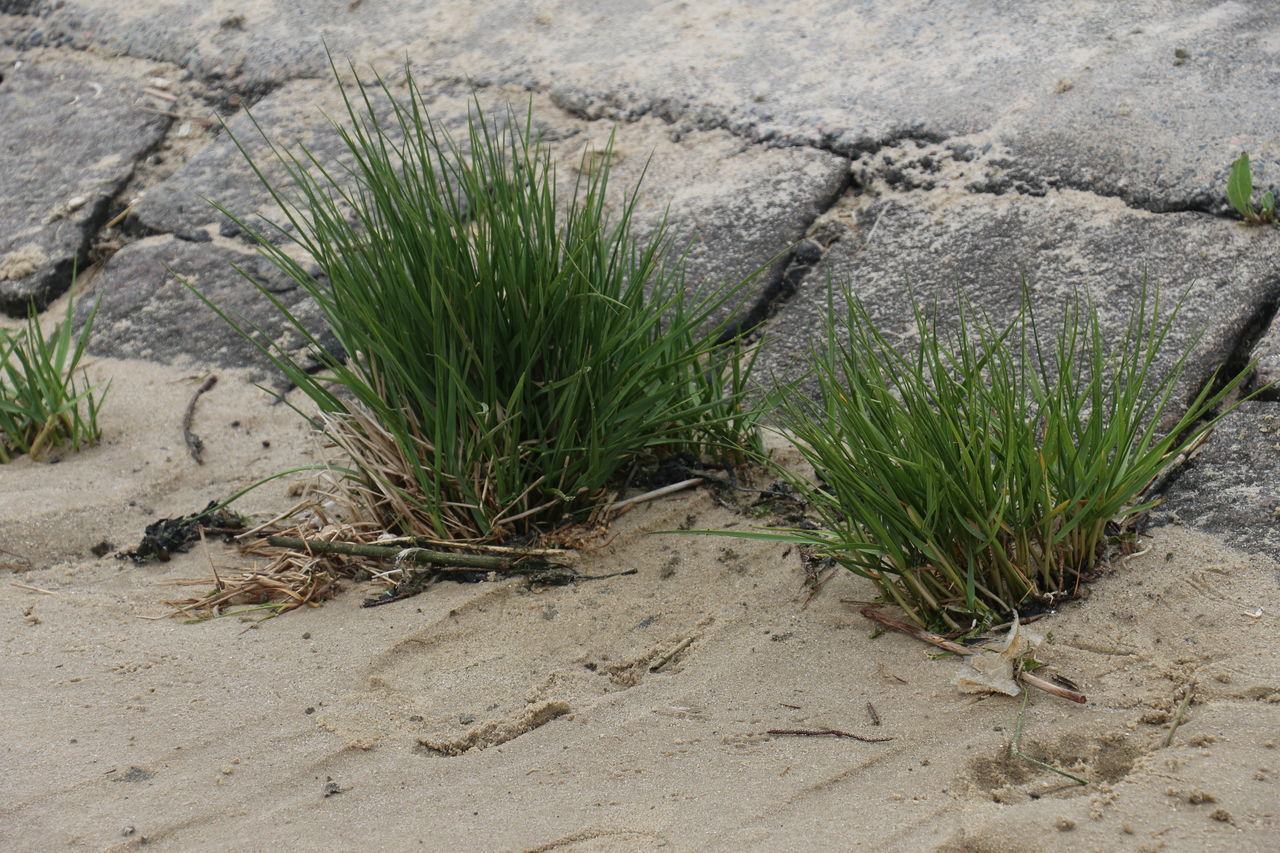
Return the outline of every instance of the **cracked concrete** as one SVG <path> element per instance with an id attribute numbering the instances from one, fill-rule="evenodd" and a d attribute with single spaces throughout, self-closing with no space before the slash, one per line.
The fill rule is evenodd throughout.
<path id="1" fill-rule="evenodd" d="M 827 281 L 850 286 L 884 330 L 906 342 L 912 337 L 911 293 L 924 304 L 940 299 L 945 306 L 958 286 L 998 323 L 1013 318 L 1024 276 L 1041 321 L 1052 327 L 1062 306 L 1076 291 L 1098 303 L 1105 331 L 1118 337 L 1144 279 L 1164 295 L 1166 306 L 1184 292 L 1186 297 L 1159 364 L 1167 369 L 1198 334 L 1177 398 L 1189 399 L 1215 369 L 1231 361 L 1246 342 L 1242 337 L 1280 296 L 1280 242 L 1270 230 L 1248 228 L 1196 213 L 1154 214 L 1130 208 L 1120 201 L 1071 190 L 1059 190 L 1006 173 L 1007 161 L 996 152 L 981 155 L 940 144 L 911 142 L 880 150 L 853 163 L 854 187 L 824 218 L 839 237 L 784 310 L 766 327 L 764 361 L 773 375 L 791 382 L 806 374 L 810 349 L 820 341 L 827 306 Z"/>
<path id="2" fill-rule="evenodd" d="M 1232 546 L 1280 560 L 1280 479 L 1262 472 L 1275 472 L 1280 465 L 1280 407 L 1273 403 L 1247 402 L 1220 422 L 1211 438 L 1186 464 L 1166 490 L 1164 503 L 1157 509 L 1152 521 L 1188 525 L 1223 536 Z"/>
<path id="3" fill-rule="evenodd" d="M 1044 175 L 1071 187 L 1122 196 L 1144 206 L 1194 206 L 1216 200 L 1224 165 L 1239 147 L 1249 147 L 1273 183 L 1280 145 L 1269 117 L 1277 80 L 1275 10 L 1267 4 L 1243 2 L 1131 3 L 1120 9 L 1080 9 L 1073 4 L 1041 4 L 1013 9 L 916 0 L 883 8 L 871 3 L 786 5 L 667 2 L 638 2 L 624 15 L 611 14 L 586 0 L 541 4 L 501 0 L 433 3 L 429 7 L 373 2 L 271 0 L 247 12 L 234 3 L 181 0 L 144 8 L 97 0 L 21 3 L 27 18 L 14 43 L 94 45 L 175 63 L 254 91 L 302 76 L 325 76 L 324 40 L 334 52 L 393 65 L 407 56 L 437 75 L 547 89 L 561 102 L 592 118 L 653 114 L 691 127 L 727 129 L 750 140 L 816 146 L 848 156 L 908 133 L 950 137 L 986 132 Z"/>
<path id="4" fill-rule="evenodd" d="M 0 137 L 0 173 L 4 180 L 4 207 L 0 214 L 0 312 L 15 316 L 24 315 L 31 301 L 41 310 L 67 287 L 73 267 L 84 262 L 90 242 L 103 223 L 110 202 L 129 180 L 137 163 L 162 139 L 170 118 L 135 110 L 131 93 L 147 79 L 148 63 L 124 60 L 109 62 L 73 53 L 13 60 L 6 64 L 0 84 L 0 112 L 5 118 Z"/>

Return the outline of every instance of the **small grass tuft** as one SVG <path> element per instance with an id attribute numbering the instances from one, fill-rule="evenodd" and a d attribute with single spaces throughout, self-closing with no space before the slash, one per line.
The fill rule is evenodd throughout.
<path id="1" fill-rule="evenodd" d="M 780 423 L 825 484 L 819 487 L 790 475 L 815 512 L 820 529 L 759 531 L 751 536 L 805 544 L 874 582 L 886 599 L 900 606 L 917 625 L 953 632 L 986 628 L 1022 609 L 1050 605 L 1072 594 L 1099 561 L 1110 525 L 1127 521 L 1157 503 L 1142 496 L 1157 475 L 1206 433 L 1216 419 L 1211 413 L 1248 373 L 1205 386 L 1171 427 L 1165 417 L 1190 351 L 1190 344 L 1168 371 L 1157 370 L 1156 357 L 1168 337 L 1177 309 L 1165 316 L 1144 284 L 1122 339 L 1106 344 L 1094 304 L 1076 298 L 1068 307 L 1059 333 L 1043 343 L 1024 287 L 1020 313 L 1009 324 L 997 327 L 958 296 L 958 329 L 948 337 L 939 331 L 937 308 L 914 307 L 918 342 L 903 349 L 874 325 L 861 301 L 845 290 L 843 312 L 829 299 L 828 343 L 813 356 L 822 403 L 791 395 L 780 408 Z M 847 337 L 837 331 L 836 314 L 843 313 Z"/>
<path id="2" fill-rule="evenodd" d="M 241 150 L 280 207 L 285 221 L 258 228 L 227 213 L 256 241 L 261 252 L 312 297 L 348 358 L 340 360 L 263 288 L 293 329 L 309 343 L 325 368 L 316 376 L 285 352 L 262 342 L 250 325 L 220 314 L 251 340 L 317 405 L 325 434 L 348 457 L 347 484 L 365 516 L 396 532 L 447 539 L 496 538 L 523 533 L 599 503 L 611 478 L 640 459 L 689 452 L 731 456 L 756 447 L 755 413 L 742 403 L 752 361 L 735 341 L 718 346 L 728 327 L 712 320 L 743 294 L 749 281 L 690 297 L 680 264 L 669 265 L 664 228 L 644 240 L 634 236 L 635 188 L 612 219 L 605 206 L 610 156 L 585 161 L 569 196 L 559 189 L 550 154 L 534 136 L 531 110 L 496 123 L 475 109 L 460 140 L 431 121 L 425 98 L 406 68 L 408 97 L 398 99 L 384 80 L 342 88 L 347 116 L 337 130 L 352 158 L 350 167 L 323 163 L 304 148 L 292 153 L 265 139 L 289 177 L 275 187 L 241 145 Z M 320 275 L 295 260 L 288 242 L 316 261 Z"/>
<path id="3" fill-rule="evenodd" d="M 92 387 L 83 375 L 78 385 L 75 375 L 90 335 L 97 309 L 96 305 L 78 334 L 73 331 L 72 304 L 68 301 L 67 316 L 47 338 L 44 334 L 34 304 L 30 307 L 25 325 L 15 330 L 0 329 L 0 463 L 5 463 L 21 453 L 40 461 L 53 448 L 66 444 L 75 449 L 96 443 L 100 436 L 97 416 L 108 389 Z"/>

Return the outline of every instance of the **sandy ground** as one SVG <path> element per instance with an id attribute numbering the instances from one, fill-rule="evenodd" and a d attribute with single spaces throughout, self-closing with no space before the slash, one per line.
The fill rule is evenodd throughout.
<path id="1" fill-rule="evenodd" d="M 699 490 L 645 505 L 620 519 L 615 540 L 580 563 L 589 574 L 635 567 L 638 575 L 537 590 L 517 581 L 437 586 L 420 596 L 374 609 L 359 604 L 374 588 L 355 583 L 329 604 L 259 623 L 231 617 L 192 625 L 169 617 L 164 601 L 187 593 L 164 582 L 208 573 L 201 551 L 145 567 L 88 552 L 99 541 L 132 547 L 149 521 L 198 509 L 274 471 L 315 461 L 302 421 L 230 372 L 201 399 L 193 427 L 205 440 L 207 464 L 197 467 L 181 445 L 180 416 L 201 375 L 142 363 L 98 361 L 91 372 L 113 380 L 101 445 L 50 465 L 18 461 L 0 469 L 0 840 L 6 850 L 226 850 L 309 849 L 566 851 L 611 850 L 1268 850 L 1280 839 L 1280 666 L 1280 568 L 1185 528 L 1155 529 L 1146 552 L 1107 572 L 1086 600 L 1036 624 L 1054 639 L 1041 656 L 1089 694 L 1086 707 L 1035 694 L 1025 718 L 1024 751 L 1091 781 L 1083 789 L 1010 753 L 1019 700 L 965 695 L 949 684 L 957 665 L 902 634 L 879 636 L 845 599 L 870 597 L 870 587 L 850 575 L 835 577 L 810 601 L 799 556 L 778 544 L 648 532 L 679 527 L 746 527 L 753 523 Z M 252 492 L 237 507 L 265 517 L 290 505 L 286 480 Z M 835 728 L 888 742 L 767 735 L 773 728 Z M 1168 747 L 1162 746 L 1184 691 L 1194 683 L 1194 697 Z M 217 545 L 210 555 L 219 566 L 234 566 L 237 556 Z M 684 649 L 656 672 L 652 667 L 683 643 Z"/>

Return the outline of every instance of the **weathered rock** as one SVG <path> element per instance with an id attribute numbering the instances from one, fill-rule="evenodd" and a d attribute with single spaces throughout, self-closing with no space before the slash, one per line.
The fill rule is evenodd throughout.
<path id="1" fill-rule="evenodd" d="M 40 309 L 69 285 L 72 267 L 82 260 L 92 234 L 104 218 L 109 202 L 131 176 L 135 161 L 162 138 L 170 119 L 138 110 L 134 105 L 138 89 L 147 84 L 139 64 L 126 61 L 115 64 L 78 56 L 56 57 L 43 55 L 5 67 L 0 85 L 0 171 L 4 203 L 0 211 L 0 311 L 16 316 L 23 315 L 32 299 Z"/>
<path id="2" fill-rule="evenodd" d="M 641 204 L 637 208 L 638 231 L 642 236 L 664 219 L 674 256 L 682 254 L 687 286 L 702 291 L 732 285 L 751 275 L 758 276 L 743 292 L 744 302 L 737 310 L 738 318 L 757 322 L 784 286 L 782 275 L 796 245 L 819 214 L 834 202 L 848 182 L 848 160 L 810 148 L 772 149 L 748 145 L 725 131 L 673 132 L 664 122 L 648 118 L 615 128 L 615 152 L 622 157 L 614 166 L 610 185 L 628 189 L 643 177 Z M 577 147 L 562 145 L 562 171 L 577 164 L 582 143 Z M 593 122 L 583 132 L 598 141 L 607 137 L 608 122 Z M 729 318 L 727 309 L 716 316 L 717 321 Z"/>
<path id="3" fill-rule="evenodd" d="M 286 186 L 287 173 L 247 114 L 241 113 L 228 121 L 228 131 L 197 152 L 167 180 L 147 190 L 132 214 L 144 227 L 201 242 L 210 240 L 212 235 L 239 236 L 241 231 L 228 217 L 218 211 L 214 204 L 225 205 L 233 214 L 259 227 L 261 216 L 287 224 L 263 183 L 257 178 L 234 142 L 239 141 L 273 184 Z M 254 107 L 253 115 L 271 140 L 286 144 L 301 156 L 300 145 L 312 150 L 322 162 L 338 163 L 343 147 L 340 139 L 332 133 L 324 113 L 341 107 L 341 102 L 327 96 L 332 89 L 310 80 L 290 83 Z"/>
<path id="4" fill-rule="evenodd" d="M 1248 402 L 1222 420 L 1199 452 L 1190 459 L 1165 491 L 1165 501 L 1154 514 L 1154 521 L 1185 523 L 1222 536 L 1232 545 L 1280 560 L 1280 403 Z"/>
<path id="5" fill-rule="evenodd" d="M 908 0 L 894 4 L 790 4 L 785 8 L 707 0 L 696 3 L 637 2 L 618 12 L 601 12 L 598 3 L 574 0 L 543 11 L 518 0 L 478 0 L 430 4 L 295 0 L 262 0 L 240 14 L 197 0 L 178 0 L 160 5 L 63 0 L 12 6 L 32 16 L 18 44 L 86 43 L 181 64 L 204 78 L 223 80 L 245 91 L 261 91 L 282 81 L 326 73 L 325 44 L 340 58 L 375 59 L 384 69 L 406 56 L 438 75 L 550 89 L 561 102 L 589 116 L 658 114 L 687 128 L 722 127 L 749 139 L 816 145 L 847 154 L 905 136 L 934 139 L 979 134 L 1010 147 L 1024 165 L 1066 186 L 1119 195 L 1139 206 L 1165 210 L 1220 203 L 1226 166 L 1242 147 L 1249 149 L 1269 185 L 1280 181 L 1280 143 L 1272 129 L 1280 98 L 1276 78 L 1280 10 L 1268 3 L 1166 2 L 1146 0 L 1083 11 L 1065 0 L 1010 7 L 957 0 Z"/>
<path id="6" fill-rule="evenodd" d="M 24 26 L 10 37 L 19 47 L 100 47 L 112 52 L 177 64 L 210 81 L 232 81 L 244 92 L 260 91 L 299 76 L 317 76 L 326 70 L 325 44 L 340 54 L 349 52 L 357 42 L 346 10 L 349 0 L 330 3 L 328 10 L 309 2 L 259 4 L 238 13 L 223 5 L 198 2 L 153 4 L 79 3 L 69 4 L 44 0 L 13 0 L 0 4 L 0 10 L 26 16 Z"/>
<path id="7" fill-rule="evenodd" d="M 667 124 L 653 118 L 615 127 L 608 121 L 591 122 L 569 116 L 541 97 L 534 97 L 534 128 L 556 159 L 561 188 L 567 199 L 586 151 L 602 149 L 614 131 L 610 182 L 615 211 L 624 192 L 645 177 L 635 223 L 640 234 L 648 233 L 665 217 L 675 254 L 688 250 L 684 258 L 688 281 L 696 287 L 737 281 L 765 268 L 747 295 L 749 304 L 768 300 L 791 248 L 815 217 L 836 198 L 847 179 L 847 160 L 815 149 L 772 149 L 746 145 L 723 130 L 674 133 Z M 148 191 L 135 210 L 139 221 L 148 228 L 199 241 L 215 236 L 244 237 L 240 228 L 205 199 L 219 201 L 240 219 L 256 224 L 259 217 L 282 221 L 278 206 L 229 137 L 224 135 L 194 156 L 168 180 Z M 335 83 L 299 81 L 283 87 L 253 108 L 253 115 L 268 138 L 297 154 L 303 145 L 336 176 L 352 159 L 326 115 L 346 124 L 346 114 Z M 473 96 L 468 88 L 446 83 L 425 86 L 432 117 L 457 138 L 462 137 Z M 288 174 L 247 117 L 241 114 L 228 127 L 275 186 L 288 188 Z M 530 101 L 527 92 L 501 88 L 479 92 L 486 115 L 501 124 L 511 107 L 519 120 Z"/>
<path id="8" fill-rule="evenodd" d="M 189 242 L 161 235 L 132 243 L 113 256 L 75 307 L 81 323 L 96 300 L 100 301 L 90 345 L 92 353 L 119 358 L 138 358 L 199 368 L 253 366 L 268 374 L 275 370 L 256 348 L 221 319 L 176 277 L 181 276 L 229 315 L 257 326 L 267 338 L 306 358 L 305 342 L 286 323 L 264 295 L 232 267 L 238 265 L 262 284 L 316 333 L 322 328 L 313 301 L 257 253 L 240 247 Z"/>
<path id="9" fill-rule="evenodd" d="M 1063 304 L 1077 291 L 1096 301 L 1108 342 L 1122 339 L 1125 322 L 1146 276 L 1161 295 L 1165 312 L 1185 290 L 1186 298 L 1156 366 L 1167 369 L 1201 329 L 1204 335 L 1195 343 L 1175 400 L 1187 400 L 1216 368 L 1234 358 L 1250 325 L 1280 294 L 1274 271 L 1280 258 L 1280 243 L 1269 234 L 1201 214 L 1155 214 L 1129 209 L 1119 202 L 1072 191 L 1048 191 L 1042 196 L 966 192 L 961 181 L 940 182 L 935 189 L 885 193 L 879 200 L 852 195 L 833 218 L 850 227 L 768 329 L 764 366 L 782 379 L 803 375 L 811 348 L 823 338 L 828 274 L 836 284 L 847 282 L 891 340 L 909 343 L 915 338 L 910 292 L 924 303 L 941 298 L 944 307 L 956 286 L 997 323 L 1013 319 L 1024 275 L 1042 330 L 1057 328 Z"/>
<path id="10" fill-rule="evenodd" d="M 1255 382 L 1259 386 L 1280 382 L 1280 311 L 1277 311 L 1252 352 L 1252 359 L 1256 361 L 1255 370 Z M 1280 383 L 1268 390 L 1263 392 L 1264 397 L 1271 399 L 1280 399 Z"/>

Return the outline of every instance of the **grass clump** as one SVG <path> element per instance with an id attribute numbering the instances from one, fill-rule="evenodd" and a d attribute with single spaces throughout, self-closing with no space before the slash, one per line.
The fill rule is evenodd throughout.
<path id="1" fill-rule="evenodd" d="M 53 448 L 63 445 L 76 449 L 96 443 L 100 436 L 97 418 L 106 390 L 90 386 L 82 371 L 81 382 L 77 383 L 75 375 L 89 338 L 97 307 L 91 313 L 78 335 L 74 330 L 69 300 L 66 319 L 46 338 L 33 304 L 29 309 L 25 325 L 15 330 L 0 329 L 0 463 L 5 463 L 21 453 L 40 461 Z"/>
<path id="2" fill-rule="evenodd" d="M 960 295 L 955 334 L 940 333 L 936 308 L 915 307 L 916 344 L 897 346 L 875 326 L 862 303 L 846 291 L 842 313 L 829 300 L 828 343 L 813 356 L 823 403 L 792 396 L 780 409 L 781 424 L 826 485 L 795 480 L 816 513 L 820 529 L 760 532 L 757 536 L 804 543 L 875 583 L 884 598 L 900 606 L 917 625 L 948 631 L 980 630 L 1021 610 L 1069 597 L 1100 560 L 1109 524 L 1122 523 L 1157 503 L 1141 496 L 1157 475 L 1211 427 L 1210 413 L 1245 378 L 1245 372 L 1201 391 L 1171 426 L 1165 418 L 1191 346 L 1165 371 L 1155 364 L 1177 312 L 1163 316 L 1144 285 L 1121 339 L 1106 344 L 1095 306 L 1077 298 L 1067 307 L 1061 328 L 1051 340 L 1042 340 L 1024 288 L 1020 313 L 1002 327 L 975 313 Z M 838 333 L 834 314 L 843 313 L 847 339 Z"/>
<path id="3" fill-rule="evenodd" d="M 633 188 L 613 219 L 606 210 L 609 152 L 590 169 L 585 161 L 570 194 L 560 191 L 550 155 L 534 137 L 531 112 L 498 123 L 473 110 L 463 137 L 455 138 L 431 120 L 424 97 L 407 70 L 408 97 L 398 99 L 384 80 L 342 89 L 347 121 L 335 125 L 352 159 L 349 167 L 323 163 L 304 148 L 297 153 L 270 146 L 288 179 L 275 186 L 240 146 L 285 216 L 260 228 L 237 220 L 270 260 L 312 297 L 347 358 L 325 352 L 313 332 L 262 289 L 324 365 L 317 376 L 279 348 L 261 344 L 264 352 L 320 409 L 324 432 L 349 457 L 346 479 L 363 512 L 391 531 L 453 539 L 496 538 L 523 533 L 598 503 L 614 474 L 639 459 L 682 452 L 732 454 L 753 445 L 755 416 L 741 404 L 751 363 L 735 344 L 716 346 L 727 327 L 712 321 L 748 282 L 691 298 L 680 266 L 667 264 L 664 229 L 639 240 L 632 225 L 638 192 Z M 290 242 L 318 264 L 320 275 L 295 260 Z"/>

